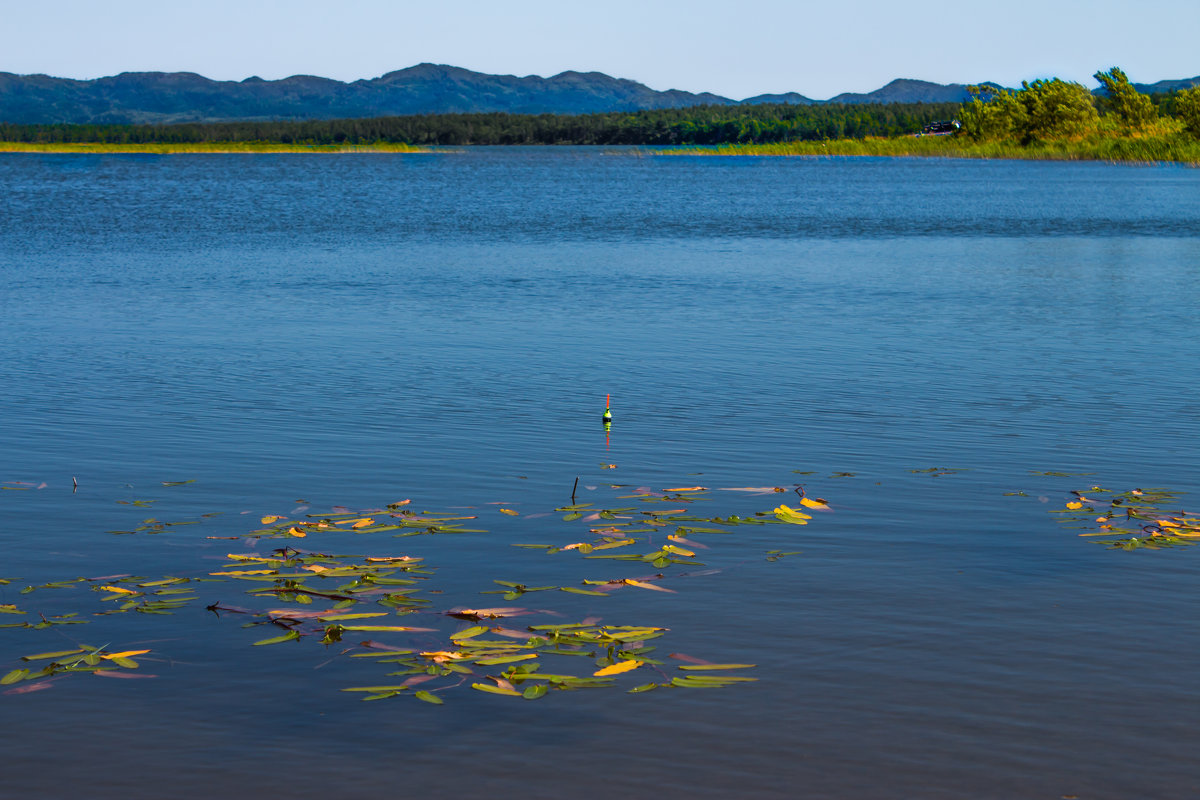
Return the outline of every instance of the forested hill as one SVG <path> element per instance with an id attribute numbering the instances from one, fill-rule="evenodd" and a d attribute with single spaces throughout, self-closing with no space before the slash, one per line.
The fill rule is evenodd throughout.
<path id="1" fill-rule="evenodd" d="M 927 103 L 961 103 L 970 99 L 965 85 L 898 79 L 872 92 L 841 94 L 827 101 L 814 100 L 795 92 L 759 95 L 739 101 L 713 94 L 673 90 L 657 91 L 635 81 L 615 78 L 598 72 L 564 72 L 553 77 L 492 75 L 444 65 L 422 64 L 374 78 L 347 82 L 302 75 L 271 81 L 253 77 L 240 81 L 215 81 L 194 73 L 131 72 L 90 81 L 0 72 L 0 122 L 23 124 L 166 124 L 190 122 L 354 119 L 429 114 L 587 114 L 711 106 Z M 1200 82 L 1200 78 L 1134 85 L 1146 93 L 1165 92 Z"/>
<path id="2" fill-rule="evenodd" d="M 252 77 L 242 81 L 215 81 L 193 73 L 127 73 L 88 81 L 0 72 L 0 122 L 36 124 L 160 124 L 219 121 L 316 120 L 453 113 L 580 114 L 692 107 L 702 105 L 813 104 L 818 102 L 795 92 L 759 95 L 739 101 L 709 93 L 653 90 L 643 84 L 598 73 L 565 72 L 549 78 L 490 75 L 444 65 L 422 64 L 371 79 L 347 83 L 309 75 L 270 81 Z M 873 93 L 835 97 L 836 103 L 961 102 L 968 98 L 963 85 L 896 80 Z"/>

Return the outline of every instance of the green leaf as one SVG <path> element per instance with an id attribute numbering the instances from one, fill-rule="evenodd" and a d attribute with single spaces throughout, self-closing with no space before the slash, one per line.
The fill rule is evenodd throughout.
<path id="1" fill-rule="evenodd" d="M 538 654 L 534 653 L 493 657 L 478 658 L 474 661 L 477 665 L 488 666 L 510 663 L 534 659 L 538 658 Z"/>
<path id="2" fill-rule="evenodd" d="M 742 669 L 755 668 L 756 664 L 706 664 L 702 665 L 692 665 L 680 666 L 679 669 L 689 671 L 699 671 L 722 670 Z"/>
<path id="3" fill-rule="evenodd" d="M 61 657 L 78 654 L 85 652 L 83 648 L 77 648 L 72 650 L 41 653 L 20 657 L 24 661 L 30 661 L 52 659 L 57 659 Z"/>
<path id="4" fill-rule="evenodd" d="M 425 690 L 421 690 L 416 692 L 414 696 L 418 699 L 431 704 L 444 704 L 444 700 L 441 698 Z"/>
<path id="5" fill-rule="evenodd" d="M 522 692 L 522 696 L 528 700 L 534 700 L 546 695 L 550 688 L 545 684 L 538 684 L 540 685 L 529 686 Z"/>
<path id="6" fill-rule="evenodd" d="M 275 644 L 298 639 L 300 638 L 299 632 L 293 630 L 279 636 L 261 640 L 254 643 L 255 646 Z"/>
<path id="7" fill-rule="evenodd" d="M 462 640 L 472 638 L 490 630 L 490 628 L 483 626 L 473 626 L 453 634 L 449 637 L 453 640 Z"/>
<path id="8" fill-rule="evenodd" d="M 17 669 L 8 673 L 1 678 L 0 679 L 0 685 L 9 685 L 20 681 L 26 678 L 32 673 L 27 669 Z"/>
<path id="9" fill-rule="evenodd" d="M 485 692 L 509 696 L 522 697 L 521 693 L 514 690 L 504 688 L 488 684 L 478 683 L 471 683 L 472 688 Z"/>

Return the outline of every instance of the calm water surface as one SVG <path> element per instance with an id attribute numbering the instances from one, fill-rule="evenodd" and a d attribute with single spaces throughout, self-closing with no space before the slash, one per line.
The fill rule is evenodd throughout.
<path id="1" fill-rule="evenodd" d="M 0 156 L 0 480 L 21 490 L 0 491 L 0 602 L 55 613 L 84 610 L 89 626 L 0 630 L 0 674 L 21 666 L 20 655 L 86 644 L 153 650 L 143 681 L 67 675 L 44 691 L 0 695 L 6 742 L 0 794 L 39 796 L 369 796 L 436 792 L 507 797 L 1184 798 L 1199 796 L 1200 550 L 1119 552 L 1078 537 L 1052 516 L 1072 488 L 1158 486 L 1199 491 L 1200 173 L 1184 168 L 956 161 L 640 157 L 628 151 L 493 148 L 421 155 L 108 157 Z M 422 510 L 471 506 L 484 533 L 395 539 L 385 532 L 323 545 L 337 552 L 423 555 L 437 569 L 435 609 L 496 604 L 492 579 L 550 583 L 642 575 L 637 568 L 510 547 L 513 542 L 574 542 L 559 513 L 579 475 L 581 500 L 612 508 L 615 481 L 633 487 L 805 486 L 835 507 L 807 527 L 761 526 L 705 539 L 704 574 L 666 580 L 677 594 L 529 595 L 561 620 L 668 626 L 659 651 L 756 664 L 757 683 L 717 690 L 557 692 L 533 704 L 459 689 L 439 708 L 403 698 L 363 704 L 338 689 L 382 678 L 314 642 L 251 648 L 263 634 L 202 606 L 242 603 L 243 585 L 206 584 L 199 601 L 174 615 L 89 616 L 100 607 L 85 587 L 20 594 L 21 587 L 85 574 L 200 575 L 263 543 L 211 540 L 256 529 L 259 515 L 370 508 L 407 497 Z M 780 497 L 713 491 L 697 503 L 705 515 L 770 511 Z M 157 535 L 114 536 L 148 518 L 204 521 Z M 598 421 L 609 392 L 616 422 L 608 440 Z M 423 621 L 450 633 L 456 621 L 428 613 Z M 933 466 L 966 470 L 938 477 L 912 471 Z M 804 552 L 770 563 L 768 549 Z M 1093 474 L 1060 479 L 1033 471 Z"/>

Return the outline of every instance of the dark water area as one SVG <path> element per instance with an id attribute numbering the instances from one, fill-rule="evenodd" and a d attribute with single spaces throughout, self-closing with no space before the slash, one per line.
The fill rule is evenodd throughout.
<path id="1" fill-rule="evenodd" d="M 87 645 L 149 650 L 136 681 L 65 673 L 37 692 L 1 686 L 0 796 L 348 796 L 437 792 L 507 797 L 1186 798 L 1200 796 L 1197 668 L 1200 664 L 1200 549 L 1111 550 L 1058 521 L 1070 490 L 1171 487 L 1191 506 L 1200 487 L 1200 174 L 1192 168 L 970 161 L 663 157 L 589 148 L 497 148 L 410 155 L 0 156 L 0 485 L 0 602 L 29 612 L 0 616 L 0 624 L 77 611 L 88 625 L 0 629 L 0 675 L 27 665 L 20 656 Z M 508 626 L 584 620 L 670 628 L 657 651 L 753 665 L 754 684 L 625 694 L 654 676 L 527 701 L 456 687 L 438 707 L 403 696 L 364 704 L 341 688 L 393 680 L 313 638 L 253 648 L 267 633 L 206 604 L 246 605 L 243 581 L 199 584 L 198 600 L 172 615 L 106 614 L 94 584 L 20 592 L 52 580 L 117 574 L 202 576 L 227 564 L 226 553 L 265 553 L 289 541 L 243 538 L 265 516 L 379 508 L 404 497 L 418 510 L 456 510 L 486 532 L 393 538 L 390 532 L 305 538 L 316 552 L 421 556 L 435 569 L 431 610 L 399 621 L 438 629 L 412 643 L 437 650 L 462 623 L 439 612 L 453 607 L 520 606 L 550 612 L 502 621 Z M 512 543 L 584 541 L 588 527 L 561 519 L 577 475 L 579 503 L 642 506 L 626 492 L 703 485 L 688 513 L 753 516 L 797 495 L 718 491 L 730 487 L 804 487 L 833 506 L 806 525 L 746 525 L 702 538 L 701 567 L 640 565 L 511 547 Z M 483 594 L 496 578 L 539 585 L 655 574 L 675 594 L 624 588 L 606 597 L 540 592 L 509 602 Z M 148 518 L 199 523 L 123 536 Z M 611 434 L 599 425 L 606 393 L 614 398 Z M 801 551 L 769 562 L 768 550 Z"/>

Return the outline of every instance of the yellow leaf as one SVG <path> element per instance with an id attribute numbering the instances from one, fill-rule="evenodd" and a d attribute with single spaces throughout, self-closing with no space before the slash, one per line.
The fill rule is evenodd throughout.
<path id="1" fill-rule="evenodd" d="M 100 656 L 103 658 L 109 660 L 113 660 L 121 658 L 125 658 L 150 652 L 149 648 L 141 650 L 123 651 L 122 652 L 107 654 Z"/>
<path id="2" fill-rule="evenodd" d="M 1082 508 L 1083 503 L 1079 502 L 1069 502 L 1065 504 L 1067 509 L 1076 510 Z"/>
<path id="3" fill-rule="evenodd" d="M 623 583 L 627 585 L 645 589 L 665 592 L 674 593 L 675 590 L 653 584 L 632 579 L 624 579 Z"/>
<path id="4" fill-rule="evenodd" d="M 290 535 L 294 537 L 302 538 L 307 536 L 307 533 L 294 526 L 286 532 Z"/>
<path id="5" fill-rule="evenodd" d="M 303 570 L 310 571 L 316 573 L 321 573 L 328 572 L 329 568 L 323 566 L 318 564 L 312 564 L 310 565 L 306 565 L 302 567 Z"/>
<path id="6" fill-rule="evenodd" d="M 1157 520 L 1157 524 L 1163 527 L 1174 528 L 1178 528 L 1180 527 L 1177 523 L 1166 520 Z"/>
<path id="7" fill-rule="evenodd" d="M 669 492 L 699 491 L 707 490 L 707 487 L 699 486 L 692 486 L 690 487 L 682 487 L 670 488 L 663 490 Z"/>
<path id="8" fill-rule="evenodd" d="M 504 514 L 512 516 L 519 516 L 519 512 L 512 509 L 502 508 L 498 510 Z"/>
<path id="9" fill-rule="evenodd" d="M 811 519 L 811 516 L 785 505 L 781 505 L 773 510 L 777 518 L 782 521 L 794 524 L 807 524 L 807 521 Z"/>
<path id="10" fill-rule="evenodd" d="M 641 666 L 644 662 L 636 660 L 625 660 L 593 672 L 593 676 L 598 677 L 620 674 L 634 670 Z"/>
<path id="11" fill-rule="evenodd" d="M 800 500 L 801 505 L 809 508 L 818 509 L 829 509 L 829 505 L 819 498 L 815 500 L 805 497 Z"/>
<path id="12" fill-rule="evenodd" d="M 276 570 L 266 569 L 264 570 L 255 570 L 233 571 L 213 572 L 209 573 L 210 575 L 223 576 L 265 575 L 276 573 Z"/>
<path id="13" fill-rule="evenodd" d="M 261 524 L 268 525 L 279 521 L 285 519 L 282 516 L 268 515 L 261 518 Z"/>
<path id="14" fill-rule="evenodd" d="M 357 529 L 362 528 L 375 524 L 375 519 L 367 517 L 369 518 L 364 518 L 357 521 L 351 527 Z"/>
<path id="15" fill-rule="evenodd" d="M 226 558 L 237 561 L 268 562 L 276 559 L 250 555 L 235 554 L 227 554 Z"/>
<path id="16" fill-rule="evenodd" d="M 109 585 L 98 587 L 102 590 L 122 594 L 135 595 L 140 593 L 125 588 Z"/>

